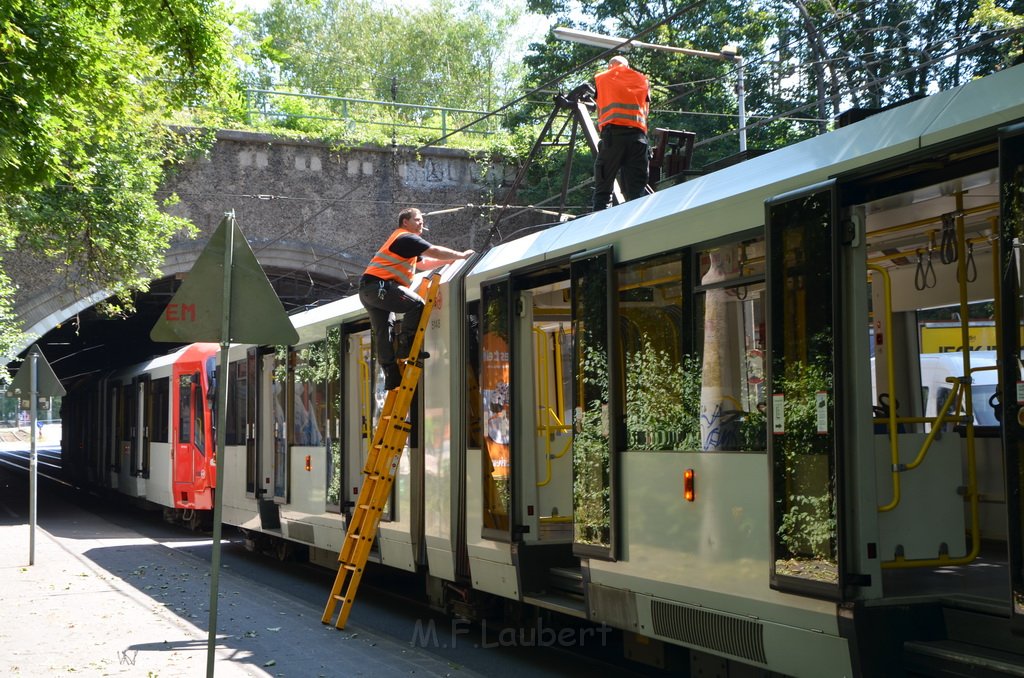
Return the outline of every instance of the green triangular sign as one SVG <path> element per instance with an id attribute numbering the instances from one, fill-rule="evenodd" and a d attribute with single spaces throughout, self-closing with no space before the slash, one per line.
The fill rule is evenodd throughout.
<path id="1" fill-rule="evenodd" d="M 223 219 L 186 278 L 151 331 L 151 340 L 162 342 L 228 342 L 290 345 L 297 342 L 298 335 L 258 261 L 234 219 L 233 213 L 228 213 Z M 225 308 L 229 309 L 228 337 L 223 337 Z M 225 269 L 230 267 L 230 281 L 225 280 Z M 225 300 L 226 289 L 230 298 Z"/>
<path id="2" fill-rule="evenodd" d="M 7 397 L 19 397 L 27 400 L 31 395 L 31 359 L 33 354 L 37 354 L 37 391 L 36 396 L 44 397 L 57 396 L 64 396 L 66 392 L 39 348 L 38 345 L 33 345 L 6 392 Z"/>

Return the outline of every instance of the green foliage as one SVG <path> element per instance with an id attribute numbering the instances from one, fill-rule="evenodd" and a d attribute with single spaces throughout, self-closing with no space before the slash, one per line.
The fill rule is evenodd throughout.
<path id="1" fill-rule="evenodd" d="M 699 413 L 700 409 L 701 373 L 699 358 L 686 355 L 681 363 L 672 359 L 667 351 L 655 349 L 645 334 L 638 351 L 626 355 L 626 425 L 628 450 L 689 450 L 700 449 L 701 442 Z"/>
<path id="2" fill-rule="evenodd" d="M 743 450 L 765 450 L 767 446 L 767 420 L 766 413 L 761 409 L 755 409 L 751 411 L 744 413 L 740 423 L 740 441 Z"/>
<path id="3" fill-rule="evenodd" d="M 831 561 L 835 559 L 832 549 L 832 544 L 835 537 L 836 521 L 833 501 L 830 493 L 818 495 L 794 495 L 790 497 L 790 504 L 782 519 L 778 534 L 786 548 L 793 554 L 807 553 L 820 560 Z"/>
<path id="4" fill-rule="evenodd" d="M 584 0 L 575 4 L 559 0 L 528 0 L 528 10 L 551 17 L 551 26 L 567 26 L 625 38 L 640 34 L 643 42 L 717 53 L 725 44 L 736 43 L 743 58 L 750 149 L 775 149 L 828 130 L 837 114 L 853 107 L 879 107 L 960 84 L 1016 61 L 1021 55 L 1020 16 L 995 6 L 994 0 L 982 0 L 972 17 L 973 3 L 829 3 L 780 0 L 740 3 L 726 1 L 645 3 L 634 0 Z M 651 126 L 695 131 L 698 142 L 693 165 L 697 167 L 737 152 L 737 63 L 647 49 L 632 49 L 629 54 L 631 64 L 649 76 L 652 86 Z M 603 48 L 564 42 L 549 34 L 524 61 L 529 70 L 527 84 L 535 87 L 569 72 L 569 78 L 557 86 L 563 92 L 592 79 L 608 57 Z M 523 118 L 538 118 L 549 104 L 541 101 L 532 112 L 522 112 Z"/>
<path id="5" fill-rule="evenodd" d="M 339 505 L 341 500 L 342 489 L 342 465 L 341 446 L 340 441 L 333 439 L 329 443 L 328 453 L 330 457 L 329 467 L 331 472 L 327 480 L 326 501 L 326 505 Z"/>
<path id="6" fill-rule="evenodd" d="M 298 349 L 294 369 L 294 383 L 301 383 L 326 384 L 339 378 L 340 368 L 337 346 L 332 346 L 330 342 L 326 340 L 313 343 Z M 279 352 L 286 350 L 286 347 L 278 347 Z"/>
<path id="7" fill-rule="evenodd" d="M 14 289 L 8 276 L 0 269 L 0 356 L 12 356 L 16 348 L 16 342 L 21 339 L 20 333 L 4 330 L 4 328 L 12 328 L 17 326 L 17 317 L 14 311 L 13 295 Z M 5 365 L 0 364 L 0 383 L 9 383 L 10 376 Z"/>
<path id="8" fill-rule="evenodd" d="M 37 253 L 72 289 L 104 287 L 123 298 L 112 306 L 127 305 L 129 290 L 143 288 L 155 276 L 164 251 L 174 235 L 193 233 L 191 223 L 161 213 L 155 194 L 166 171 L 206 146 L 209 136 L 170 131 L 164 122 L 171 113 L 203 102 L 224 105 L 232 71 L 227 65 L 226 14 L 218 0 L 124 0 L 98 4 L 84 0 L 11 0 L 0 7 L 0 149 L 0 245 Z M 0 315 L 0 348 L 8 349 L 22 341 L 12 317 Z M 0 297 L 10 299 L 9 280 L 1 279 Z"/>
<path id="9" fill-rule="evenodd" d="M 794 555 L 809 554 L 822 560 L 834 561 L 834 539 L 836 531 L 835 482 L 832 469 L 828 467 L 831 440 L 818 433 L 818 405 L 817 396 L 818 392 L 832 393 L 831 372 L 827 366 L 790 361 L 786 365 L 785 376 L 775 379 L 775 389 L 785 394 L 785 435 L 780 437 L 775 449 L 781 465 L 784 501 L 782 518 L 778 533 L 781 543 Z"/>
<path id="10" fill-rule="evenodd" d="M 611 534 L 610 529 L 611 516 L 610 507 L 610 443 L 607 417 L 608 387 L 607 364 L 605 356 L 588 345 L 584 350 L 583 381 L 586 386 L 593 388 L 599 397 L 587 402 L 585 408 L 574 412 L 573 460 L 574 476 L 574 510 L 575 540 L 580 543 L 604 546 L 610 545 Z"/>
<path id="11" fill-rule="evenodd" d="M 297 2 L 274 0 L 266 11 L 252 18 L 245 77 L 248 86 L 365 100 L 483 111 L 493 110 L 511 90 L 519 66 L 502 59 L 508 32 L 520 16 L 509 4 L 498 10 L 477 1 L 460 7 L 450 0 L 433 0 L 426 8 L 390 7 L 366 1 L 316 0 Z M 425 143 L 441 137 L 442 126 L 448 131 L 477 119 L 477 114 L 458 115 L 442 123 L 441 112 L 420 108 L 388 108 L 377 105 L 321 100 L 316 102 L 274 97 L 266 102 L 282 126 L 347 134 L 344 123 L 332 122 L 343 117 L 359 123 L 360 134 L 379 125 L 387 135 L 402 143 Z M 484 145 L 472 136 L 464 136 L 459 144 Z M 489 129 L 497 129 L 497 123 L 490 121 Z M 423 131 L 422 127 L 434 127 L 437 131 Z"/>
<path id="12" fill-rule="evenodd" d="M 1005 31 L 1008 39 L 997 42 L 996 47 L 1001 58 L 1008 63 L 1020 63 L 1024 55 L 1024 44 L 1021 37 L 1021 29 L 1024 29 L 1024 16 L 1013 13 L 1011 10 L 996 6 L 995 0 L 980 0 L 975 11 L 970 20 L 971 25 L 990 31 Z"/>

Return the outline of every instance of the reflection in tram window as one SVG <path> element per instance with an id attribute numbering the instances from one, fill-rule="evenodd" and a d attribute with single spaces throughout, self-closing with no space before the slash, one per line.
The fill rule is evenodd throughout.
<path id="1" fill-rule="evenodd" d="M 471 448 L 478 448 L 482 447 L 481 434 L 481 404 L 482 400 L 480 374 L 480 335 L 479 302 L 472 302 L 467 305 L 466 328 L 466 421 L 467 446 Z"/>
<path id="2" fill-rule="evenodd" d="M 325 348 L 325 342 L 318 342 L 291 352 L 290 357 L 293 379 L 291 405 L 292 444 L 302 446 L 317 446 L 323 444 L 323 433 L 326 415 L 326 404 L 324 400 L 328 361 Z"/>
<path id="3" fill-rule="evenodd" d="M 288 430 L 286 416 L 288 374 L 287 347 L 279 346 L 275 352 L 274 365 L 272 375 L 273 446 L 273 481 L 274 499 L 287 500 L 288 480 L 289 449 L 287 438 Z"/>
<path id="4" fill-rule="evenodd" d="M 178 442 L 183 443 L 191 442 L 191 427 L 192 411 L 191 388 L 191 375 L 182 375 L 179 379 L 178 397 L 179 407 L 178 428 L 179 434 L 179 438 Z"/>
<path id="5" fill-rule="evenodd" d="M 232 361 L 229 365 L 228 380 L 229 387 L 227 397 L 225 445 L 244 445 L 246 432 L 246 408 L 248 397 L 248 362 L 244 359 Z"/>
<path id="6" fill-rule="evenodd" d="M 331 512 L 340 511 L 342 480 L 341 439 L 342 385 L 341 368 L 341 328 L 333 327 L 328 330 L 324 354 L 323 375 L 326 382 L 326 432 L 327 454 L 326 487 L 326 505 Z"/>
<path id="7" fill-rule="evenodd" d="M 610 293 L 610 258 L 607 252 L 572 262 L 571 271 L 574 360 L 577 387 L 573 399 L 574 405 L 573 470 L 574 474 L 573 497 L 574 541 L 602 557 L 612 554 L 612 507 L 611 420 L 613 412 L 609 382 L 611 360 L 609 336 L 608 297 Z"/>
<path id="8" fill-rule="evenodd" d="M 766 450 L 766 427 L 763 353 L 765 345 L 764 292 L 764 241 L 759 239 L 727 244 L 701 251 L 698 255 L 697 317 L 703 320 L 698 326 L 703 332 L 700 343 L 700 368 L 694 372 L 701 375 L 697 406 L 692 410 L 700 413 L 700 449 L 705 451 Z"/>
<path id="9" fill-rule="evenodd" d="M 618 294 L 625 398 L 626 449 L 633 450 L 766 450 L 766 432 L 763 353 L 765 344 L 764 301 L 764 243 L 760 238 L 720 245 L 697 253 L 699 273 L 691 311 L 687 307 L 685 256 L 678 254 L 626 264 L 618 269 Z M 693 328 L 683 321 L 691 315 L 698 319 Z"/>
<path id="10" fill-rule="evenodd" d="M 683 354 L 684 326 L 684 281 L 682 256 L 676 255 L 630 263 L 617 271 L 620 343 L 624 359 L 625 391 L 626 450 L 672 450 L 699 449 L 699 428 L 695 398 L 699 398 L 699 364 Z"/>
<path id="11" fill-rule="evenodd" d="M 821 311 L 832 307 L 833 269 L 820 263 L 831 261 L 833 238 L 831 193 L 827 190 L 799 196 L 772 206 L 769 214 L 772 258 L 771 342 L 772 446 L 774 543 L 773 548 L 775 585 L 784 577 L 784 585 L 819 591 L 822 596 L 835 597 L 839 581 L 836 490 L 835 399 L 834 395 L 836 347 L 832 313 Z"/>
<path id="12" fill-rule="evenodd" d="M 484 306 L 481 371 L 482 381 L 481 386 L 484 424 L 483 431 L 486 449 L 484 470 L 484 527 L 500 530 L 508 530 L 511 510 L 511 495 L 510 454 L 511 444 L 510 425 L 512 409 L 510 382 L 508 283 L 502 282 L 486 287 L 483 302 Z"/>

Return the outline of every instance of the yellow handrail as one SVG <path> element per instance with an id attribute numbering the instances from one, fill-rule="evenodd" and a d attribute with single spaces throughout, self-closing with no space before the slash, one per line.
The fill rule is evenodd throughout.
<path id="1" fill-rule="evenodd" d="M 535 336 L 536 377 L 538 418 L 536 429 L 538 435 L 543 435 L 545 439 L 545 456 L 546 476 L 544 480 L 537 483 L 538 488 L 550 483 L 552 479 L 552 460 L 561 458 L 571 446 L 572 438 L 567 438 L 565 446 L 558 454 L 552 454 L 552 439 L 555 433 L 564 433 L 570 431 L 571 427 L 563 423 L 560 417 L 550 404 L 549 360 L 547 343 L 548 335 L 543 329 L 536 327 L 532 329 Z M 562 374 L 561 353 L 556 347 L 554 354 L 554 369 L 557 378 Z M 561 389 L 556 388 L 555 405 L 561 412 L 562 402 Z"/>
<path id="2" fill-rule="evenodd" d="M 981 547 L 975 438 L 972 393 L 972 388 L 964 388 L 965 402 L 968 480 L 966 491 L 966 497 L 970 505 L 971 525 L 971 548 L 965 555 L 958 557 L 950 557 L 944 553 L 935 558 L 908 560 L 899 556 L 895 560 L 882 562 L 881 567 L 887 569 L 946 566 L 967 564 L 975 560 L 980 553 Z M 965 259 L 962 255 L 957 258 L 957 263 L 960 303 L 960 318 L 969 318 Z M 956 219 L 956 232 L 959 252 L 965 252 L 965 229 L 963 215 L 962 193 L 958 192 L 956 196 L 956 204 L 958 215 Z M 980 368 L 974 371 L 970 366 L 970 351 L 962 350 L 964 378 L 947 378 L 955 383 L 954 390 L 958 384 L 970 383 L 973 372 L 989 368 Z M 969 347 L 969 327 L 967 321 L 962 321 L 961 330 L 962 346 Z M 952 392 L 940 418 L 945 412 L 952 397 Z M 938 426 L 938 422 L 932 429 L 933 435 Z"/>
<path id="3" fill-rule="evenodd" d="M 890 511 L 898 505 L 900 500 L 899 455 L 895 404 L 897 400 L 894 393 L 895 379 L 893 348 L 891 335 L 893 326 L 891 295 L 891 280 L 887 270 L 878 265 L 870 264 L 866 268 L 882 276 L 883 284 L 885 330 L 890 336 L 883 343 L 885 350 L 887 373 L 890 395 L 892 406 L 888 409 L 889 427 L 891 470 L 893 493 L 892 499 L 889 503 L 878 508 L 880 512 Z"/>

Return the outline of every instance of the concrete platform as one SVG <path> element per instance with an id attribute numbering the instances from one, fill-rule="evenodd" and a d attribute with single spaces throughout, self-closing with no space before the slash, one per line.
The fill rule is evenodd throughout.
<path id="1" fill-rule="evenodd" d="M 209 600 L 209 564 L 170 545 L 162 544 L 72 505 L 54 507 L 55 496 L 47 494 L 48 509 L 35 530 L 34 564 L 29 565 L 30 537 L 24 493 L 0 476 L 0 675 L 24 677 L 63 676 L 101 676 L 188 677 L 207 675 Z M 216 676 L 456 676 L 469 678 L 480 674 L 451 665 L 409 644 L 404 645 L 350 624 L 343 632 L 320 623 L 321 610 L 279 591 L 269 591 L 223 567 L 219 578 L 218 629 L 214 668 Z"/>

